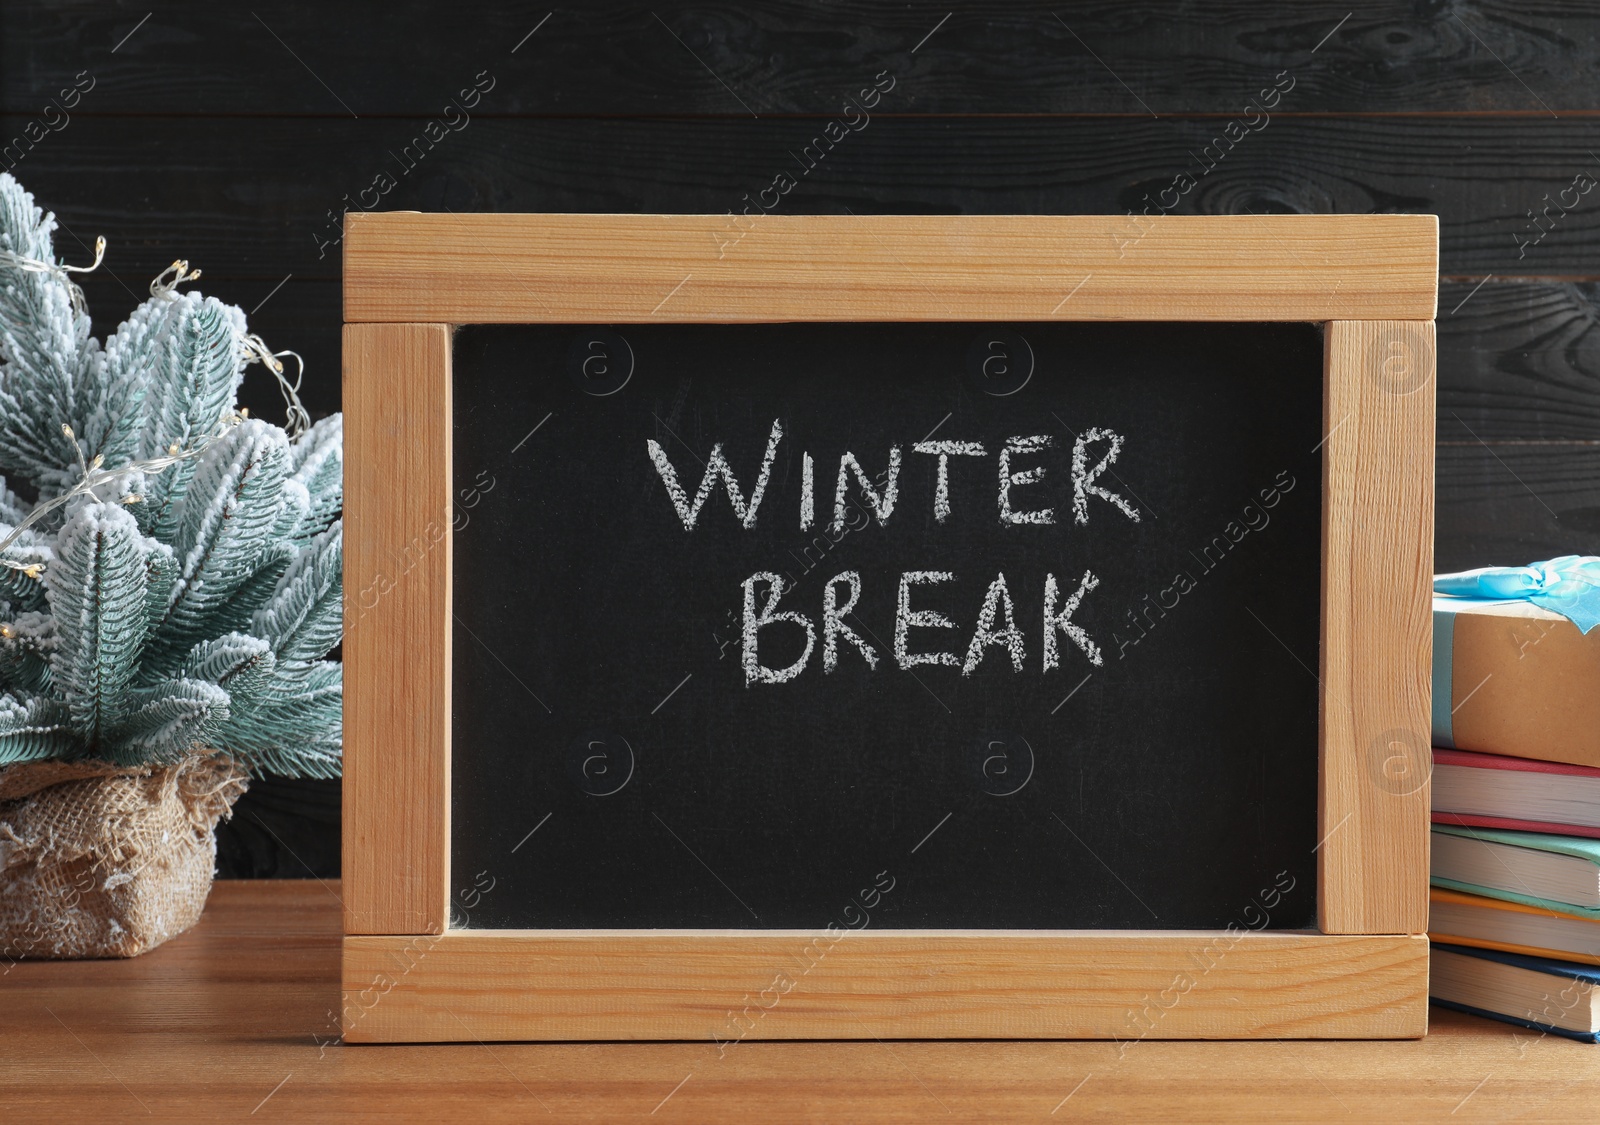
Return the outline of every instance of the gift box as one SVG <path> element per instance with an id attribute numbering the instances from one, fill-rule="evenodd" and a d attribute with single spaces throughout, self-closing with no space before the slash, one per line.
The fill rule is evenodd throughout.
<path id="1" fill-rule="evenodd" d="M 1600 767 L 1600 629 L 1600 559 L 1568 557 L 1521 568 L 1497 568 L 1435 577 L 1432 742 L 1436 746 Z"/>

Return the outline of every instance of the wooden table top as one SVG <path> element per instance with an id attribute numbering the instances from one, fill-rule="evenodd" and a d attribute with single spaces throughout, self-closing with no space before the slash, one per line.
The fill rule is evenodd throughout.
<path id="1" fill-rule="evenodd" d="M 1422 1041 L 1177 1043 L 1023 1042 L 745 1042 L 720 1057 L 711 1043 L 340 1046 L 335 1040 L 339 997 L 340 886 L 309 881 L 219 881 L 195 930 L 132 961 L 0 963 L 0 1115 L 6 1122 L 306 1120 L 575 1121 L 883 1121 L 1040 1120 L 1508 1121 L 1591 1115 L 1600 1086 L 1600 1048 L 1435 1008 L 1432 1033 Z"/>

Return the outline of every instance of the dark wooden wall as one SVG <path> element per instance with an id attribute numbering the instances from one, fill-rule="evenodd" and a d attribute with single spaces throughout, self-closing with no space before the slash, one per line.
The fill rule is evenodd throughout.
<path id="1" fill-rule="evenodd" d="M 64 220 L 66 256 L 84 262 L 97 234 L 110 238 L 108 264 L 85 284 L 101 332 L 115 325 L 168 262 L 182 256 L 205 270 L 201 288 L 241 305 L 270 344 L 306 356 L 306 400 L 315 415 L 339 408 L 340 213 L 347 209 L 701 212 L 740 211 L 861 88 L 894 79 L 869 119 L 781 201 L 787 213 L 1118 213 L 1141 208 L 1265 88 L 1288 87 L 1271 114 L 1182 199 L 1177 213 L 1432 211 L 1441 217 L 1436 564 L 1449 569 L 1600 550 L 1600 198 L 1600 176 L 1600 4 L 1575 0 L 1380 3 L 1142 2 L 928 5 L 775 2 L 549 7 L 398 2 L 192 6 L 7 0 L 0 24 L 0 160 Z M 337 784 L 269 781 L 258 783 L 220 841 L 225 874 L 331 874 L 338 868 Z M 257 371 L 246 395 L 257 411 L 278 418 L 274 386 Z M 409 169 L 401 156 L 433 120 L 444 138 Z M 482 97 L 457 109 L 476 82 Z"/>

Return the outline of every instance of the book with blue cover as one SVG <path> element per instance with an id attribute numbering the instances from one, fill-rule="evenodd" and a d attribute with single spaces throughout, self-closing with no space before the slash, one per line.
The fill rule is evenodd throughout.
<path id="1" fill-rule="evenodd" d="M 1547 958 L 1435 942 L 1431 947 L 1430 998 L 1446 1007 L 1588 1042 L 1600 1041 L 1600 968 Z"/>

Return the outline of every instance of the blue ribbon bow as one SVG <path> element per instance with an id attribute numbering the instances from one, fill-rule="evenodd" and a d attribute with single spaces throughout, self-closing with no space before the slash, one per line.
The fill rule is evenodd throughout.
<path id="1" fill-rule="evenodd" d="M 1600 623 L 1600 557 L 1569 555 L 1521 567 L 1490 567 L 1434 577 L 1434 591 L 1474 599 L 1523 600 L 1568 617 L 1585 635 Z"/>

